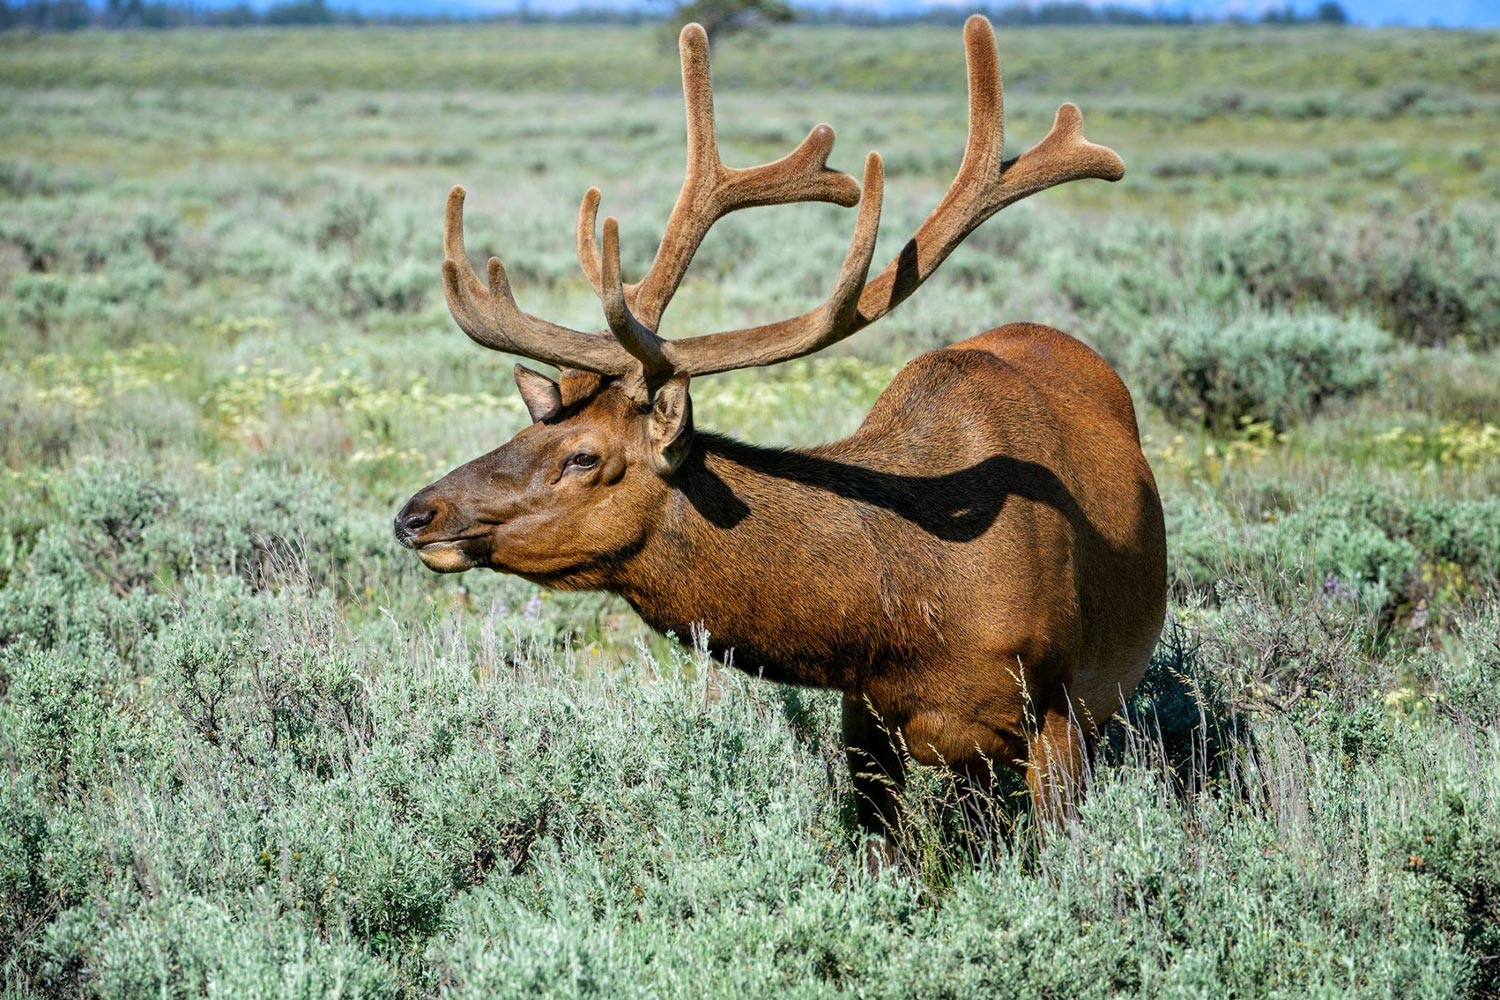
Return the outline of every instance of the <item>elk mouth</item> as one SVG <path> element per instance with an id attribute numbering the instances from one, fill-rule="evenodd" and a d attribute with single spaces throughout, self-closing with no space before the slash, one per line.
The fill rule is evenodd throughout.
<path id="1" fill-rule="evenodd" d="M 488 563 L 489 531 L 480 533 L 425 540 L 404 540 L 404 544 L 413 549 L 426 567 L 436 572 L 445 573 L 461 572 Z"/>

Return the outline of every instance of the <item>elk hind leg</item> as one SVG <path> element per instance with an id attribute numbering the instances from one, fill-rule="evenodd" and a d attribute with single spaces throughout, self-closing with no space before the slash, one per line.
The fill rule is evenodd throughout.
<path id="1" fill-rule="evenodd" d="M 900 797 L 905 781 L 905 760 L 893 723 L 888 725 L 863 697 L 845 693 L 842 703 L 842 736 L 854 791 L 856 819 L 860 827 L 870 835 L 868 863 L 872 869 L 895 863 L 900 826 Z"/>

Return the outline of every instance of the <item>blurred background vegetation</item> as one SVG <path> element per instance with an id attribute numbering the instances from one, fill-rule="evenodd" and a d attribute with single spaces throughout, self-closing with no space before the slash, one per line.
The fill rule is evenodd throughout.
<path id="1" fill-rule="evenodd" d="M 1122 152 L 1125 181 L 1070 185 L 1013 207 L 984 227 L 894 316 L 822 358 L 695 383 L 699 424 L 767 444 L 807 444 L 849 432 L 903 361 L 1007 320 L 1039 320 L 1076 332 L 1117 364 L 1134 394 L 1170 521 L 1173 618 L 1147 681 L 1101 759 L 1081 822 L 1041 844 L 1010 794 L 987 806 L 1000 838 L 975 830 L 939 774 L 918 781 L 905 867 L 875 879 L 859 863 L 832 697 L 747 681 L 651 635 L 612 597 L 545 593 L 511 577 L 432 577 L 390 539 L 390 515 L 416 487 L 509 437 L 525 419 L 508 363 L 471 345 L 449 320 L 436 282 L 442 207 L 449 184 L 467 185 L 470 251 L 504 256 L 523 307 L 571 326 L 599 327 L 598 306 L 573 258 L 577 198 L 595 183 L 621 222 L 626 271 L 643 271 L 680 182 L 683 130 L 677 66 L 651 26 L 483 25 L 0 36 L 0 987 L 7 996 L 711 996 L 1500 995 L 1500 310 L 1500 33 L 1248 25 L 1001 29 L 1011 152 L 1042 136 L 1060 99 L 1082 105 L 1092 138 Z M 956 28 L 774 27 L 716 48 L 721 140 L 731 165 L 781 156 L 818 120 L 839 127 L 838 168 L 881 149 L 889 177 L 880 257 L 893 255 L 952 178 L 965 132 L 962 48 Z M 675 336 L 780 318 L 821 300 L 845 250 L 850 212 L 808 205 L 730 216 L 709 236 L 662 332 Z"/>

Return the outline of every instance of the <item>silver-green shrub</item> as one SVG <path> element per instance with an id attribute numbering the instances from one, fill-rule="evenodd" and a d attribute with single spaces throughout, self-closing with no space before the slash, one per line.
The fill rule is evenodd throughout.
<path id="1" fill-rule="evenodd" d="M 1341 319 L 1321 312 L 1225 316 L 1197 312 L 1181 319 L 1166 318 L 1148 322 L 1137 341 L 1131 366 L 1144 386 L 1146 398 L 1169 416 L 1227 430 L 1245 421 L 1268 421 L 1280 429 L 1312 416 L 1328 404 L 1352 398 L 1378 385 L 1390 338 L 1377 327 L 1361 319 Z"/>

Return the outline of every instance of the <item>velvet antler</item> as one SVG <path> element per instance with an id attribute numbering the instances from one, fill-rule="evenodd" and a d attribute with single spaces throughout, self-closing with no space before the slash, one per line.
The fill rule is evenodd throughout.
<path id="1" fill-rule="evenodd" d="M 618 222 L 606 217 L 602 250 L 596 237 L 600 191 L 590 188 L 580 208 L 577 238 L 580 265 L 603 305 L 610 333 L 583 333 L 547 322 L 518 309 L 499 259 L 490 259 L 488 289 L 468 266 L 462 239 L 463 188 L 451 191 L 445 230 L 444 286 L 450 309 L 464 332 L 482 345 L 565 367 L 629 377 L 646 394 L 674 373 L 698 375 L 771 364 L 813 353 L 878 320 L 914 292 L 973 230 L 1008 204 L 1052 186 L 1081 178 L 1119 180 L 1125 168 L 1116 153 L 1083 138 L 1081 115 L 1073 104 L 1063 104 L 1047 137 L 1019 157 L 1003 161 L 1003 96 L 993 28 L 978 14 L 965 25 L 969 94 L 968 138 L 961 166 L 947 193 L 894 260 L 866 284 L 878 230 L 883 190 L 883 167 L 878 153 L 867 156 L 862 189 L 852 178 L 825 166 L 835 138 L 831 126 L 819 124 L 791 154 L 776 162 L 740 169 L 725 167 L 718 152 L 706 34 L 698 24 L 687 25 L 680 36 L 688 152 L 686 176 L 652 266 L 638 284 L 624 284 L 620 272 Z M 800 316 L 760 326 L 677 340 L 657 336 L 662 316 L 702 240 L 718 218 L 744 207 L 816 201 L 859 207 L 851 245 L 832 293 L 821 306 Z"/>

